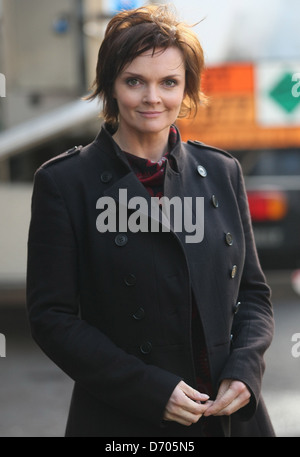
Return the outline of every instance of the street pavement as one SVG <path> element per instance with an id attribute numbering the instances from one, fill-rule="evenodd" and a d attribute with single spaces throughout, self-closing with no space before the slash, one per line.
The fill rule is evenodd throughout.
<path id="1" fill-rule="evenodd" d="M 0 332 L 6 336 L 6 357 L 0 358 L 0 437 L 62 437 L 64 433 L 73 382 L 45 356 L 32 340 L 30 334 L 26 316 L 24 303 L 14 304 L 10 302 L 9 306 L 0 305 Z M 268 351 L 265 358 L 267 367 L 263 385 L 263 393 L 276 433 L 278 437 L 300 437 L 300 358 L 292 356 L 292 348 L 296 343 L 292 341 L 292 336 L 300 332 L 300 297 L 292 289 L 289 282 L 290 274 L 279 272 L 267 274 L 270 283 L 273 289 L 273 300 L 276 330 L 272 346 Z"/>

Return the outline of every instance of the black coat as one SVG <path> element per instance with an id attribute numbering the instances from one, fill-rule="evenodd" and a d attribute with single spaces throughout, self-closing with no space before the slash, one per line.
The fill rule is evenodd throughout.
<path id="1" fill-rule="evenodd" d="M 173 423 L 162 423 L 162 417 L 166 404 L 174 388 L 181 379 L 195 387 L 195 380 L 191 344 L 191 290 L 194 295 L 203 326 L 213 384 L 216 393 L 221 379 L 229 378 L 242 380 L 252 392 L 251 403 L 233 417 L 233 435 L 273 435 L 266 411 L 259 399 L 264 368 L 263 355 L 271 342 L 273 331 L 273 319 L 268 288 L 257 258 L 241 170 L 237 161 L 226 152 L 195 142 L 177 144 L 172 152 L 173 165 L 167 164 L 163 194 L 168 197 L 204 197 L 204 239 L 197 243 L 186 243 L 186 232 L 161 231 L 99 233 L 96 223 L 100 213 L 99 198 L 110 197 L 117 203 L 120 189 L 127 189 L 128 197 L 143 196 L 150 205 L 150 196 L 132 171 L 123 155 L 106 129 L 102 129 L 93 144 L 63 154 L 43 165 L 36 173 L 32 203 L 32 217 L 29 236 L 27 289 L 29 315 L 33 336 L 45 353 L 75 381 L 67 429 L 67 436 L 199 436 L 199 424 L 186 427 Z M 230 418 L 222 417 L 224 435 L 230 435 Z M 199 164 L 206 169 L 207 175 L 198 169 Z"/>

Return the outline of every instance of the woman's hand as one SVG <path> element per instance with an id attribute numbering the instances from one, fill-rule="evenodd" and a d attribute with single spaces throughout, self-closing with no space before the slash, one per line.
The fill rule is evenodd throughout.
<path id="1" fill-rule="evenodd" d="M 174 421 L 187 426 L 197 422 L 205 412 L 211 402 L 203 404 L 200 402 L 206 402 L 209 398 L 207 394 L 202 394 L 188 385 L 184 381 L 180 381 L 174 390 L 166 406 L 165 413 L 163 419 L 166 421 Z"/>
<path id="2" fill-rule="evenodd" d="M 214 402 L 210 402 L 210 405 L 205 412 L 204 416 L 210 416 L 212 415 L 217 416 L 226 415 L 230 415 L 237 411 L 241 408 L 245 406 L 249 403 L 251 395 L 247 387 L 243 382 L 229 379 L 225 379 L 221 383 L 216 400 Z"/>

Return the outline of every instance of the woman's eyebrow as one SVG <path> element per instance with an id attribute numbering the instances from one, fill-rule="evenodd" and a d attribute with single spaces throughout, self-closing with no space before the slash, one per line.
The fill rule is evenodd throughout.
<path id="1" fill-rule="evenodd" d="M 137 73 L 125 71 L 123 72 L 123 76 L 127 76 L 134 77 L 142 79 L 146 77 L 145 76 Z M 183 75 L 179 74 L 170 74 L 162 77 L 162 79 L 175 78 L 181 77 Z"/>

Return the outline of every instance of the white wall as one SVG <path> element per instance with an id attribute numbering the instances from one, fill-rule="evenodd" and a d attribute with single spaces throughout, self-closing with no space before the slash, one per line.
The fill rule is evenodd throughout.
<path id="1" fill-rule="evenodd" d="M 21 286 L 25 285 L 27 254 L 27 241 L 30 216 L 30 210 L 32 189 L 32 185 L 23 185 L 11 184 L 9 185 L 0 185 L 0 288 L 12 286 Z"/>

